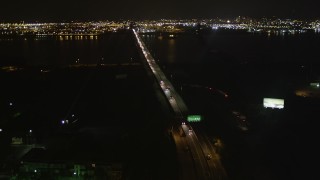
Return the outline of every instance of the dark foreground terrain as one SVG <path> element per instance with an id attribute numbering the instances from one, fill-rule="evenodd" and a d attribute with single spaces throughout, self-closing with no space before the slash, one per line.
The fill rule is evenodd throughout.
<path id="1" fill-rule="evenodd" d="M 49 69 L 33 68 L 19 69 L 12 71 L 1 71 L 1 112 L 0 131 L 1 147 L 0 152 L 1 176 L 31 179 L 56 178 L 60 177 L 71 178 L 75 176 L 79 178 L 90 179 L 98 178 L 121 179 L 127 178 L 134 179 L 175 179 L 176 163 L 174 145 L 167 135 L 166 130 L 170 118 L 165 109 L 161 106 L 153 88 L 153 82 L 148 76 L 144 68 L 138 63 L 124 63 L 122 64 L 94 65 L 82 65 L 68 66 L 63 68 Z"/>

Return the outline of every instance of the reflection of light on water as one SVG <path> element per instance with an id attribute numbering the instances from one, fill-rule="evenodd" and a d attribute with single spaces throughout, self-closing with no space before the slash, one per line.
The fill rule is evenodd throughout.
<path id="1" fill-rule="evenodd" d="M 168 42 L 168 61 L 169 63 L 173 63 L 175 60 L 175 40 L 173 39 L 169 39 Z"/>
<path id="2" fill-rule="evenodd" d="M 268 37 L 272 36 L 271 35 L 271 31 L 269 29 L 268 33 Z"/>
<path id="3" fill-rule="evenodd" d="M 12 72 L 17 71 L 22 69 L 14 66 L 3 66 L 5 67 L 1 67 L 1 71 L 2 70 L 6 72 Z"/>
<path id="4" fill-rule="evenodd" d="M 58 37 L 60 41 L 67 40 L 97 40 L 98 38 L 98 36 L 96 35 L 64 35 L 66 36 L 62 35 L 59 35 Z"/>

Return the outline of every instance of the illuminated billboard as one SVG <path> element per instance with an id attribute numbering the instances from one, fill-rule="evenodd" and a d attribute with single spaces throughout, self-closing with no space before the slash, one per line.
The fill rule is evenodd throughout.
<path id="1" fill-rule="evenodd" d="M 267 98 L 266 98 L 263 99 L 263 104 L 265 108 L 274 108 L 283 109 L 284 107 L 284 99 Z"/>
<path id="2" fill-rule="evenodd" d="M 202 119 L 201 115 L 188 115 L 187 120 L 189 122 L 200 122 Z"/>

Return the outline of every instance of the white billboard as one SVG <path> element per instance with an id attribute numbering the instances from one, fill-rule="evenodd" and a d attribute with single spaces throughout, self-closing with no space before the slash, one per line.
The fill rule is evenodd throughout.
<path id="1" fill-rule="evenodd" d="M 284 107 L 284 99 L 268 98 L 264 98 L 263 100 L 263 104 L 265 108 L 274 108 L 283 109 Z"/>

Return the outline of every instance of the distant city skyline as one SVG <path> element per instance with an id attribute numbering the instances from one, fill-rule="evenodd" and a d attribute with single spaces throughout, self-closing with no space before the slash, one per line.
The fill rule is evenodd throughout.
<path id="1" fill-rule="evenodd" d="M 238 16 L 248 16 L 256 18 L 275 16 L 281 18 L 315 19 L 320 18 L 320 11 L 318 11 L 318 6 L 319 2 L 312 0 L 297 0 L 293 1 L 289 0 L 284 0 L 280 1 L 276 0 L 262 0 L 258 1 L 250 0 L 241 0 L 243 1 L 231 0 L 224 1 L 210 0 L 184 1 L 180 0 L 172 1 L 168 0 L 156 1 L 139 0 L 133 1 L 128 0 L 116 1 L 94 0 L 81 1 L 71 0 L 66 1 L 58 0 L 48 2 L 37 0 L 30 0 L 28 1 L 20 0 L 8 1 L 2 2 L 0 9 L 0 21 L 46 21 L 44 22 L 52 21 L 57 22 L 75 20 L 85 21 L 96 20 L 109 20 L 130 19 L 134 20 L 151 19 L 160 19 L 164 18 L 177 19 L 200 18 L 200 19 L 221 17 L 226 18 Z"/>

